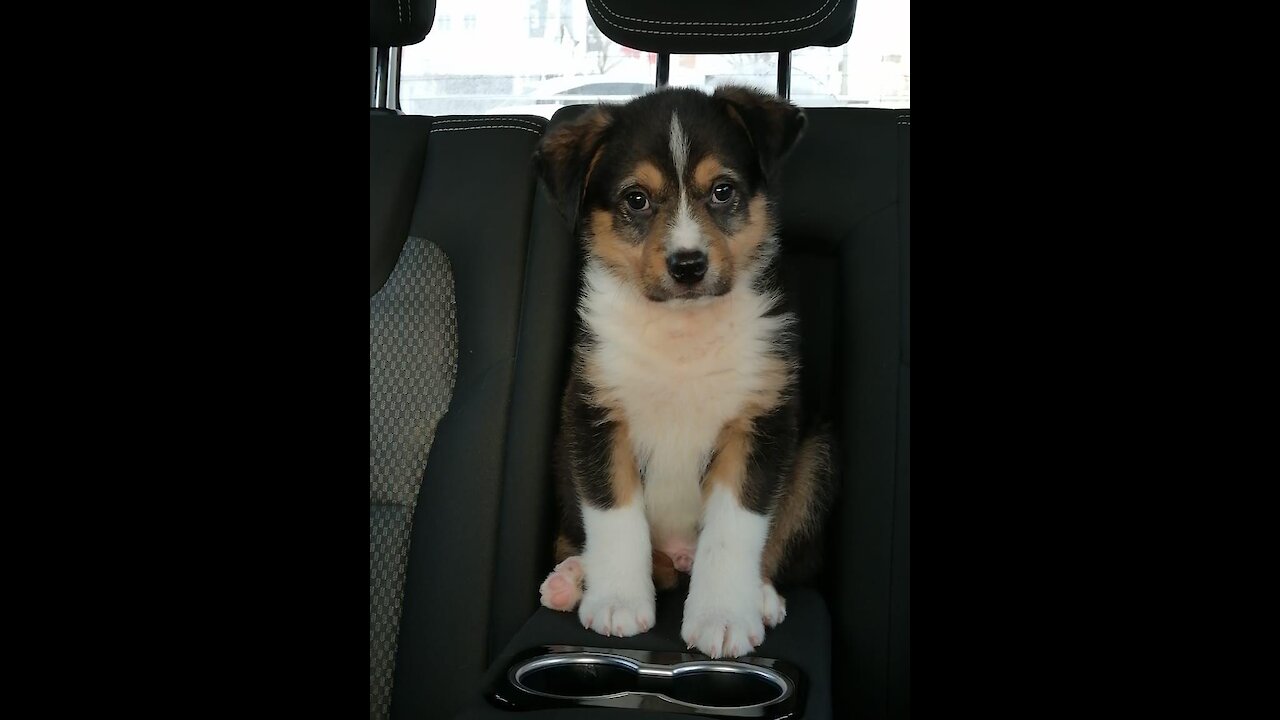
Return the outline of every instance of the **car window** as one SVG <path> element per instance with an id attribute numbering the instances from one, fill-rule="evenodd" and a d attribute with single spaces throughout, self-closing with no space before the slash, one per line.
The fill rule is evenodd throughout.
<path id="1" fill-rule="evenodd" d="M 556 94 L 569 96 L 586 95 L 638 95 L 646 92 L 653 87 L 653 83 L 594 83 L 576 87 L 570 90 Z"/>
<path id="2" fill-rule="evenodd" d="M 531 114 L 549 117 L 561 106 L 601 101 L 622 102 L 654 88 L 657 55 L 619 46 L 599 32 L 581 0 L 437 0 L 435 25 L 425 41 L 403 49 L 399 90 L 401 107 L 407 114 Z M 838 48 L 811 47 L 792 52 L 791 98 L 800 106 L 910 107 L 909 36 L 910 0 L 859 0 L 851 40 Z M 710 88 L 726 84 L 748 85 L 771 91 L 776 88 L 777 56 L 771 52 L 730 55 L 672 55 L 670 84 Z"/>

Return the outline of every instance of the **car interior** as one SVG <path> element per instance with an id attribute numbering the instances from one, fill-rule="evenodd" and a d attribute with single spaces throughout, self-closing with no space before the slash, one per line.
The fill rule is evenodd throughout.
<path id="1" fill-rule="evenodd" d="M 370 718 L 603 717 L 625 719 L 681 717 L 910 718 L 910 110 L 902 107 L 806 107 L 807 129 L 781 169 L 779 269 L 799 319 L 805 401 L 820 407 L 834 429 L 837 485 L 820 576 L 807 586 L 778 588 L 787 598 L 787 616 L 748 657 L 713 663 L 687 648 L 680 636 L 680 614 L 688 582 L 658 595 L 656 627 L 635 637 L 606 637 L 583 628 L 575 615 L 539 606 L 539 586 L 554 564 L 555 499 L 550 466 L 576 313 L 583 250 L 534 170 L 534 150 L 548 129 L 581 115 L 587 105 L 566 104 L 548 118 L 532 114 L 419 115 L 406 113 L 399 99 L 400 67 L 406 49 L 430 54 L 436 0 L 370 0 Z M 857 20 L 856 0 L 702 3 L 631 0 L 572 0 L 569 4 L 614 44 L 654 57 L 654 88 L 668 84 L 672 55 L 776 54 L 777 94 L 790 96 L 791 54 L 805 48 L 845 46 Z M 527 0 L 509 0 L 513 11 L 526 12 Z"/>

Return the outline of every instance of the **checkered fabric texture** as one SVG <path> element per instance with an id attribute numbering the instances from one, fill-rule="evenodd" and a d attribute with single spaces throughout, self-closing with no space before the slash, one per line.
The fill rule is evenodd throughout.
<path id="1" fill-rule="evenodd" d="M 447 411 L 455 381 L 457 362 L 456 312 L 453 280 L 447 255 L 439 248 L 425 239 L 409 237 L 387 282 L 370 301 L 370 720 L 388 717 L 407 559 L 414 507 L 437 424 Z"/>

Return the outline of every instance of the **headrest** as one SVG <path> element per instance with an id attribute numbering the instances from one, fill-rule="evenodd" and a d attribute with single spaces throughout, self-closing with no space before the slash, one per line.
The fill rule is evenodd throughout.
<path id="1" fill-rule="evenodd" d="M 715 2 L 691 2 L 687 0 L 586 0 L 590 14 L 601 32 L 620 45 L 647 52 L 708 54 L 785 51 L 812 46 L 837 47 L 848 41 L 852 32 L 856 0 L 795 0 L 788 2 L 773 0 L 739 0 Z"/>
<path id="2" fill-rule="evenodd" d="M 434 20 L 436 0 L 370 0 L 370 26 L 371 36 L 370 47 L 392 47 L 413 45 L 423 40 L 430 30 Z"/>

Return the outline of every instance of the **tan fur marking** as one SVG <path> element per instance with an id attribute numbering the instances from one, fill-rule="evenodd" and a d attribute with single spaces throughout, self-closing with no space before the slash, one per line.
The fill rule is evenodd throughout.
<path id="1" fill-rule="evenodd" d="M 590 240 L 591 252 L 622 278 L 634 278 L 640 275 L 643 261 L 641 247 L 636 246 L 617 236 L 613 228 L 613 214 L 605 210 L 597 210 L 592 212 L 589 223 L 591 233 Z"/>
<path id="2" fill-rule="evenodd" d="M 712 183 L 725 172 L 724 166 L 715 157 L 709 156 L 701 160 L 695 168 L 693 173 L 695 195 L 701 196 L 710 194 Z"/>
<path id="3" fill-rule="evenodd" d="M 725 426 L 721 431 L 716 443 L 716 455 L 707 470 L 702 489 L 704 503 L 714 487 L 721 486 L 730 490 L 735 498 L 741 503 L 746 470 L 746 462 L 750 449 L 750 441 L 751 419 L 739 417 Z"/>
<path id="4" fill-rule="evenodd" d="M 767 235 L 770 225 L 770 219 L 766 201 L 763 196 L 758 195 L 748 204 L 748 218 L 742 230 L 735 235 L 729 245 L 734 267 L 738 268 L 747 267 L 755 262 L 760 247 Z"/>
<path id="5" fill-rule="evenodd" d="M 618 419 L 615 423 L 611 456 L 611 481 L 614 503 L 619 506 L 626 506 L 630 505 L 641 485 L 641 481 L 636 463 L 635 456 L 627 426 L 622 420 Z"/>
<path id="6" fill-rule="evenodd" d="M 637 165 L 632 174 L 640 186 L 644 188 L 652 196 L 662 196 L 665 190 L 665 180 L 661 171 L 650 162 L 644 161 Z"/>
<path id="7" fill-rule="evenodd" d="M 734 280 L 737 267 L 731 247 L 732 243 L 731 239 L 720 232 L 710 221 L 701 223 L 709 239 L 707 251 L 708 263 L 722 281 L 731 286 Z"/>
<path id="8" fill-rule="evenodd" d="M 774 512 L 762 559 L 762 578 L 772 581 L 786 556 L 792 540 L 808 534 L 818 519 L 816 515 L 819 502 L 818 478 L 829 462 L 827 445 L 821 438 L 811 437 L 806 439 L 798 451 L 791 479 Z"/>
<path id="9" fill-rule="evenodd" d="M 659 289 L 667 272 L 666 257 L 666 252 L 664 239 L 667 233 L 666 220 L 665 216 L 658 216 L 651 225 L 650 232 L 642 245 L 641 256 L 641 270 L 637 279 L 641 287 L 647 289 Z"/>

